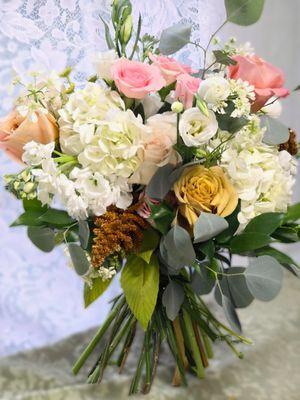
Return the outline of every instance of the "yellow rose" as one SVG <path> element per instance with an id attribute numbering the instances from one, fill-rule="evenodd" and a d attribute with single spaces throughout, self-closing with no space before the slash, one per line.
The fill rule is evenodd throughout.
<path id="1" fill-rule="evenodd" d="M 236 208 L 238 201 L 237 193 L 220 167 L 214 166 L 210 168 L 206 168 L 201 165 L 196 165 L 186 168 L 178 181 L 174 185 L 174 190 L 176 197 L 179 202 L 179 212 L 187 221 L 192 228 L 201 212 L 213 213 L 225 217 L 231 214 Z"/>

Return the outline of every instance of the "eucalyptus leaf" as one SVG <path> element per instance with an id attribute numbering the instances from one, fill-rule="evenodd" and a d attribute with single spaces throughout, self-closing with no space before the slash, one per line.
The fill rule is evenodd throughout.
<path id="1" fill-rule="evenodd" d="M 55 235 L 53 230 L 47 227 L 29 226 L 27 232 L 29 238 L 34 245 L 42 251 L 46 252 L 50 252 L 54 249 L 55 245 Z"/>
<path id="2" fill-rule="evenodd" d="M 88 259 L 87 258 L 86 252 L 83 250 L 81 246 L 76 243 L 68 243 L 68 248 L 72 262 L 72 263 L 77 274 L 81 276 L 87 273 L 89 269 L 90 265 L 90 263 Z"/>
<path id="3" fill-rule="evenodd" d="M 228 297 L 224 296 L 222 296 L 222 305 L 224 312 L 225 315 L 233 330 L 234 330 L 239 333 L 241 333 L 241 324 L 239 320 L 238 316 L 233 305 L 231 301 Z"/>
<path id="4" fill-rule="evenodd" d="M 276 297 L 280 290 L 282 285 L 283 273 L 282 267 L 276 259 L 270 256 L 266 255 L 258 257 L 250 262 L 248 268 L 246 268 L 245 273 L 246 283 L 250 291 L 254 297 L 262 301 L 269 301 Z"/>
<path id="5" fill-rule="evenodd" d="M 166 313 L 169 319 L 173 321 L 175 320 L 183 303 L 185 295 L 182 286 L 177 283 L 174 281 L 170 281 L 163 293 L 162 299 L 162 303 L 166 309 Z"/>
<path id="6" fill-rule="evenodd" d="M 225 51 L 219 50 L 214 50 L 213 53 L 215 57 L 216 62 L 227 66 L 232 65 L 236 65 L 237 63 L 237 61 L 236 61 L 229 56 L 228 55 Z"/>
<path id="7" fill-rule="evenodd" d="M 238 25 L 247 26 L 253 24 L 258 21 L 262 13 L 264 5 L 264 0 L 225 0 L 225 4 L 227 16 L 227 20 Z"/>
<path id="8" fill-rule="evenodd" d="M 79 238 L 81 246 L 85 250 L 88 246 L 90 235 L 90 230 L 88 222 L 86 220 L 82 220 L 78 222 L 79 230 Z"/>
<path id="9" fill-rule="evenodd" d="M 166 258 L 167 264 L 171 266 L 174 270 L 179 272 L 182 268 L 186 266 L 190 266 L 195 262 L 196 256 L 189 233 L 183 228 L 175 224 L 167 234 L 164 239 L 163 244 L 165 252 L 162 256 Z"/>
<path id="10" fill-rule="evenodd" d="M 229 227 L 228 223 L 224 218 L 215 214 L 202 212 L 194 225 L 194 243 L 204 242 L 210 239 L 215 237 L 223 231 Z"/>
<path id="11" fill-rule="evenodd" d="M 215 284 L 215 280 L 210 272 L 205 266 L 205 264 L 200 264 L 199 267 L 193 274 L 191 282 L 191 286 L 195 293 L 199 295 L 203 295 L 207 294 L 211 292 Z"/>
<path id="12" fill-rule="evenodd" d="M 190 42 L 191 32 L 191 28 L 192 28 L 190 24 L 178 23 L 162 31 L 159 46 L 161 53 L 165 55 L 169 55 L 173 54 L 179 50 Z"/>
<path id="13" fill-rule="evenodd" d="M 146 188 L 146 194 L 151 198 L 156 199 L 162 201 L 170 190 L 174 184 L 175 180 L 170 179 L 170 174 L 174 171 L 174 167 L 172 164 L 168 164 L 158 169 L 150 181 Z"/>
<path id="14" fill-rule="evenodd" d="M 233 303 L 236 308 L 244 308 L 250 305 L 254 298 L 247 286 L 245 276 L 245 267 L 232 267 L 226 270 L 227 273 L 226 276 L 229 290 L 231 299 Z"/>
<path id="15" fill-rule="evenodd" d="M 257 250 L 256 249 L 255 254 L 258 256 L 264 255 L 268 255 L 276 259 L 281 265 L 285 267 L 296 276 L 300 277 L 300 267 L 291 257 L 275 248 L 268 246 L 265 247 Z"/>
<path id="16" fill-rule="evenodd" d="M 270 117 L 266 115 L 265 115 L 261 117 L 261 126 L 267 129 L 264 135 L 263 142 L 270 145 L 278 145 L 286 142 L 289 138 L 289 130 L 287 126 L 286 126 L 276 119 Z"/>
<path id="17" fill-rule="evenodd" d="M 229 225 L 228 228 L 221 233 L 216 237 L 217 242 L 221 243 L 225 243 L 229 241 L 233 236 L 236 232 L 240 224 L 238 220 L 238 215 L 241 209 L 241 205 L 240 201 L 239 201 L 237 206 L 233 213 L 229 215 L 229 216 L 225 218 Z"/>

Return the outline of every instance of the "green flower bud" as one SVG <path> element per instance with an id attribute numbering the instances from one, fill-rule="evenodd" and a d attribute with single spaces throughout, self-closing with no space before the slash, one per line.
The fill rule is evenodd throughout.
<path id="1" fill-rule="evenodd" d="M 60 75 L 60 77 L 65 78 L 67 78 L 70 74 L 72 72 L 72 68 L 71 67 L 67 67 Z"/>
<path id="2" fill-rule="evenodd" d="M 33 189 L 35 185 L 35 184 L 31 182 L 28 182 L 24 185 L 23 190 L 26 194 L 29 194 Z"/>
<path id="3" fill-rule="evenodd" d="M 25 182 L 28 182 L 30 179 L 30 175 L 25 169 L 20 175 L 21 179 Z"/>
<path id="4" fill-rule="evenodd" d="M 120 36 L 122 44 L 126 45 L 129 41 L 131 37 L 132 33 L 133 25 L 133 21 L 131 13 L 130 15 L 128 15 L 125 21 L 121 27 L 120 34 Z"/>

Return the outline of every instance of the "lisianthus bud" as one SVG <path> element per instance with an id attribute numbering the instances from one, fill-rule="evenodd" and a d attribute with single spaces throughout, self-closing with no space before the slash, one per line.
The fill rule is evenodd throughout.
<path id="1" fill-rule="evenodd" d="M 174 113 L 180 113 L 182 112 L 184 108 L 182 103 L 178 101 L 176 101 L 172 104 L 171 109 Z"/>
<path id="2" fill-rule="evenodd" d="M 133 24 L 132 16 L 131 14 L 127 16 L 125 21 L 121 27 L 120 34 L 122 43 L 125 45 L 129 42 L 130 39 L 132 34 Z"/>

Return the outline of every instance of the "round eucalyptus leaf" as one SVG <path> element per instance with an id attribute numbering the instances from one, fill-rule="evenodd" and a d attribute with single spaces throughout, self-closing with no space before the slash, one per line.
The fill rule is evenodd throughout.
<path id="1" fill-rule="evenodd" d="M 70 255 L 74 268 L 78 275 L 82 276 L 83 275 L 89 270 L 90 264 L 89 260 L 87 259 L 86 252 L 76 243 L 68 243 L 68 247 Z"/>
<path id="2" fill-rule="evenodd" d="M 161 53 L 165 55 L 169 55 L 174 53 L 178 51 L 190 42 L 191 32 L 191 24 L 178 23 L 164 30 L 161 35 L 159 46 Z"/>
<path id="3" fill-rule="evenodd" d="M 216 236 L 223 231 L 228 228 L 228 223 L 224 218 L 215 214 L 202 212 L 201 213 L 194 226 L 194 243 L 204 242 Z"/>
<path id="4" fill-rule="evenodd" d="M 264 0 L 225 0 L 225 4 L 227 16 L 227 20 L 238 25 L 247 26 L 253 24 L 258 21 L 262 13 L 264 5 Z"/>
<path id="5" fill-rule="evenodd" d="M 271 256 L 265 255 L 266 256 L 261 256 L 251 261 L 248 267 L 245 271 L 246 284 L 247 284 L 249 290 L 255 298 L 264 301 L 269 301 L 276 297 L 280 290 L 282 285 L 283 275 L 283 271 L 281 266 L 277 260 Z"/>
<path id="6" fill-rule="evenodd" d="M 32 243 L 42 251 L 47 252 L 51 252 L 55 246 L 55 236 L 54 231 L 50 228 L 46 227 L 30 226 L 27 231 L 28 236 Z"/>
<path id="7" fill-rule="evenodd" d="M 184 291 L 182 287 L 177 283 L 173 281 L 170 281 L 170 282 L 165 289 L 163 293 L 162 300 L 162 302 L 166 309 L 166 313 L 169 319 L 173 321 L 176 317 L 178 314 L 182 304 L 184 300 Z"/>
<path id="8" fill-rule="evenodd" d="M 80 243 L 83 249 L 86 249 L 88 245 L 90 236 L 90 230 L 88 222 L 86 220 L 82 220 L 78 222 L 79 230 L 79 237 Z"/>
<path id="9" fill-rule="evenodd" d="M 199 271 L 194 272 L 192 277 L 191 286 L 195 293 L 199 295 L 203 295 L 207 294 L 211 292 L 215 284 L 215 278 L 214 280 L 210 273 L 204 265 L 200 265 Z"/>
<path id="10" fill-rule="evenodd" d="M 250 305 L 254 299 L 253 295 L 252 295 L 247 286 L 245 277 L 244 273 L 246 268 L 240 267 L 232 267 L 227 270 L 227 277 L 226 277 L 231 298 L 233 303 L 236 308 L 244 308 Z"/>

